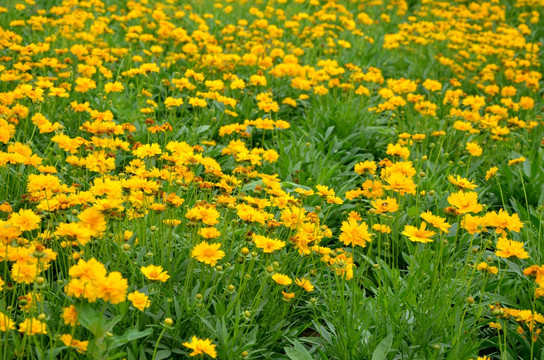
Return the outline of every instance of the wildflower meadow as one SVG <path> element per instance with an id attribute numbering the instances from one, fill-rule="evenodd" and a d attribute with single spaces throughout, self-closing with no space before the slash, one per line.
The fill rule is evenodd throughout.
<path id="1" fill-rule="evenodd" d="M 0 0 L 0 360 L 150 359 L 389 360 L 491 360 L 544 359 L 544 118 L 544 0 Z"/>

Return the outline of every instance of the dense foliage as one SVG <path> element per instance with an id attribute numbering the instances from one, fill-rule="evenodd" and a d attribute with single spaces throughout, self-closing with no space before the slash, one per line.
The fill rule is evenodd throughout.
<path id="1" fill-rule="evenodd" d="M 383 0 L 200 0 L 183 2 L 174 0 L 8 0 L 0 6 L 0 359 L 178 359 L 189 358 L 305 360 L 314 359 L 544 359 L 544 239 L 543 228 L 544 180 L 542 60 L 544 0 L 429 1 Z"/>

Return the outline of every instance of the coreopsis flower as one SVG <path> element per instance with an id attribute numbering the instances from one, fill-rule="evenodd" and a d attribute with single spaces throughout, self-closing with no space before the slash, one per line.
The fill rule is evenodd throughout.
<path id="1" fill-rule="evenodd" d="M 159 144 L 155 143 L 151 144 L 145 144 L 138 147 L 137 149 L 133 150 L 133 154 L 139 158 L 152 157 L 156 155 L 161 155 L 162 151 Z"/>
<path id="2" fill-rule="evenodd" d="M 340 249 L 338 254 L 336 257 L 330 257 L 329 262 L 338 277 L 339 276 L 345 278 L 345 280 L 351 280 L 353 277 L 353 271 L 354 267 L 353 260 L 352 256 L 347 256 L 351 254 L 347 254 Z"/>
<path id="3" fill-rule="evenodd" d="M 506 237 L 501 237 L 497 242 L 496 250 L 495 255 L 500 256 L 498 257 L 508 258 L 513 256 L 521 259 L 525 259 L 529 257 L 529 254 L 523 248 L 523 242 L 519 242 L 507 239 Z"/>
<path id="4" fill-rule="evenodd" d="M 408 237 L 410 241 L 415 242 L 428 243 L 434 241 L 430 238 L 437 233 L 433 231 L 426 230 L 426 222 L 423 221 L 420 226 L 420 228 L 415 227 L 410 225 L 405 225 L 404 230 L 402 234 Z"/>
<path id="5" fill-rule="evenodd" d="M 63 315 L 62 315 L 64 323 L 67 325 L 74 326 L 78 323 L 78 314 L 76 309 L 74 305 L 71 305 L 63 309 Z"/>
<path id="6" fill-rule="evenodd" d="M 387 155 L 396 156 L 398 156 L 406 160 L 410 156 L 410 152 L 408 148 L 404 147 L 399 144 L 388 144 L 386 152 Z"/>
<path id="7" fill-rule="evenodd" d="M 392 190 L 398 193 L 403 196 L 407 193 L 412 195 L 416 195 L 416 186 L 412 179 L 400 173 L 394 173 L 385 179 L 385 182 L 389 185 L 385 185 L 384 188 L 388 190 Z"/>
<path id="8" fill-rule="evenodd" d="M 272 278 L 277 284 L 285 286 L 292 284 L 292 279 L 288 276 L 284 274 L 279 273 L 275 273 L 277 274 L 272 275 Z"/>
<path id="9" fill-rule="evenodd" d="M 253 222 L 261 224 L 265 223 L 268 217 L 266 213 L 249 205 L 245 204 L 240 204 L 236 206 L 237 211 L 237 215 L 243 220 L 247 222 Z"/>
<path id="10" fill-rule="evenodd" d="M 434 227 L 445 233 L 449 231 L 451 225 L 446 222 L 446 219 L 432 214 L 430 211 L 428 211 L 421 214 L 421 218 Z"/>
<path id="11" fill-rule="evenodd" d="M 38 268 L 36 264 L 31 264 L 15 262 L 12 266 L 11 273 L 11 278 L 18 283 L 31 284 L 35 279 L 38 274 Z"/>
<path id="12" fill-rule="evenodd" d="M 498 274 L 498 268 L 494 266 L 490 266 L 490 265 L 484 262 L 480 262 L 476 267 L 477 270 L 480 271 L 495 275 Z"/>
<path id="13" fill-rule="evenodd" d="M 199 205 L 189 210 L 185 216 L 189 219 L 193 221 L 200 221 L 205 224 L 211 226 L 216 225 L 219 221 L 220 214 L 215 208 L 211 207 L 203 206 Z"/>
<path id="14" fill-rule="evenodd" d="M 335 192 L 334 189 L 330 189 L 328 186 L 320 185 L 316 185 L 317 192 L 316 192 L 318 195 L 323 197 L 326 198 L 330 196 L 335 196 Z"/>
<path id="15" fill-rule="evenodd" d="M 476 143 L 472 142 L 468 142 L 470 143 L 467 143 L 465 148 L 470 154 L 471 155 L 475 157 L 479 157 L 482 153 L 483 151 L 481 147 Z"/>
<path id="16" fill-rule="evenodd" d="M 15 323 L 7 314 L 0 312 L 0 331 L 2 332 L 6 332 L 10 330 L 14 330 L 15 328 Z"/>
<path id="17" fill-rule="evenodd" d="M 286 292 L 282 290 L 283 299 L 286 301 L 289 301 L 295 297 L 295 293 L 290 292 Z"/>
<path id="18" fill-rule="evenodd" d="M 184 342 L 182 345 L 192 350 L 192 352 L 188 355 L 193 356 L 203 355 L 205 354 L 209 356 L 214 359 L 217 357 L 217 353 L 215 349 L 216 346 L 208 339 L 205 340 L 199 339 L 195 336 L 193 336 L 190 342 Z"/>
<path id="19" fill-rule="evenodd" d="M 301 207 L 296 207 L 292 206 L 285 209 L 281 211 L 281 220 L 283 225 L 293 230 L 295 230 L 298 226 L 306 221 L 306 211 Z"/>
<path id="20" fill-rule="evenodd" d="M 125 301 L 126 297 L 126 292 L 128 288 L 128 283 L 126 279 L 122 277 L 121 273 L 114 271 L 116 272 L 111 272 L 108 276 L 94 283 L 96 294 L 98 297 L 113 304 L 117 304 Z"/>
<path id="21" fill-rule="evenodd" d="M 339 240 L 346 245 L 354 244 L 353 246 L 357 245 L 365 248 L 367 242 L 371 242 L 371 235 L 368 230 L 368 226 L 364 221 L 360 224 L 356 221 L 352 219 L 342 222 L 341 230 L 342 232 L 339 237 Z"/>
<path id="22" fill-rule="evenodd" d="M 128 294 L 127 299 L 132 302 L 133 306 L 142 311 L 143 311 L 150 306 L 150 301 L 148 296 L 147 295 L 136 290 L 131 293 Z"/>
<path id="23" fill-rule="evenodd" d="M 29 209 L 22 209 L 18 212 L 11 215 L 10 221 L 11 225 L 15 227 L 19 228 L 20 231 L 30 231 L 38 228 L 41 221 L 41 218 L 33 211 Z"/>
<path id="24" fill-rule="evenodd" d="M 360 175 L 367 174 L 365 173 L 371 174 L 375 174 L 377 169 L 377 165 L 375 161 L 362 161 L 364 162 L 360 162 L 355 165 L 354 171 Z"/>
<path id="25" fill-rule="evenodd" d="M 387 234 L 391 233 L 391 229 L 389 226 L 382 224 L 374 224 L 372 227 L 373 230 L 379 232 L 386 234 Z"/>
<path id="26" fill-rule="evenodd" d="M 536 283 L 540 283 L 543 278 L 544 280 L 544 265 L 540 266 L 536 265 L 532 265 L 527 268 L 524 269 L 523 274 L 526 276 L 534 277 Z"/>
<path id="27" fill-rule="evenodd" d="M 478 203 L 478 194 L 475 192 L 465 192 L 461 190 L 455 193 L 449 194 L 448 201 L 450 205 L 454 207 L 458 214 L 477 213 L 483 210 L 483 206 Z"/>
<path id="28" fill-rule="evenodd" d="M 520 158 L 513 159 L 508 162 L 508 164 L 509 166 L 516 165 L 525 161 L 526 161 L 526 158 L 522 157 L 518 157 Z"/>
<path id="29" fill-rule="evenodd" d="M 116 92 L 120 92 L 124 90 L 124 86 L 119 82 L 115 81 L 117 82 L 109 82 L 104 85 L 104 89 L 106 93 Z"/>
<path id="30" fill-rule="evenodd" d="M 215 266 L 218 260 L 222 259 L 225 255 L 225 253 L 219 249 L 221 245 L 220 243 L 209 243 L 204 241 L 196 245 L 191 252 L 191 256 L 199 261 L 212 266 Z"/>
<path id="31" fill-rule="evenodd" d="M 69 241 L 76 241 L 83 246 L 87 244 L 91 239 L 92 235 L 92 231 L 83 223 L 60 223 L 54 233 L 57 236 L 66 238 Z"/>
<path id="32" fill-rule="evenodd" d="M 303 278 L 296 278 L 295 280 L 295 284 L 301 287 L 306 291 L 308 292 L 312 292 L 314 289 L 314 285 L 311 284 L 310 280 Z"/>
<path id="33" fill-rule="evenodd" d="M 205 227 L 200 229 L 199 228 L 198 234 L 204 238 L 207 239 L 213 239 L 219 237 L 221 234 L 219 230 L 217 228 L 213 227 Z"/>
<path id="34" fill-rule="evenodd" d="M 485 177 L 486 181 L 490 181 L 488 180 L 493 177 L 497 174 L 498 168 L 499 167 L 492 167 L 486 172 L 486 176 Z"/>
<path id="35" fill-rule="evenodd" d="M 379 198 L 384 194 L 382 181 L 376 180 L 371 180 L 369 179 L 362 183 L 362 194 L 367 198 Z"/>
<path id="36" fill-rule="evenodd" d="M 458 175 L 455 178 L 453 175 L 449 175 L 451 176 L 448 176 L 448 180 L 454 185 L 461 189 L 464 189 L 473 190 L 477 187 L 476 184 L 465 178 L 463 178 Z"/>
<path id="37" fill-rule="evenodd" d="M 277 250 L 279 250 L 285 247 L 286 243 L 285 242 L 278 239 L 272 238 L 267 237 L 262 235 L 255 235 L 254 233 L 253 237 L 253 241 L 257 247 L 258 248 L 262 249 L 264 253 L 271 253 Z"/>
<path id="38" fill-rule="evenodd" d="M 487 213 L 484 217 L 486 224 L 491 227 L 495 227 L 496 228 L 495 232 L 500 234 L 504 232 L 505 229 L 515 232 L 520 232 L 523 225 L 517 213 L 510 215 L 503 209 L 500 209 L 498 213 L 494 211 Z"/>
<path id="39" fill-rule="evenodd" d="M 80 259 L 77 264 L 72 266 L 69 270 L 70 277 L 80 279 L 85 282 L 89 282 L 105 278 L 107 273 L 107 271 L 104 265 L 95 259 L 93 257 L 87 261 Z"/>
<path id="40" fill-rule="evenodd" d="M 88 341 L 80 341 L 75 339 L 69 334 L 62 334 L 59 339 L 63 342 L 65 346 L 73 348 L 79 353 L 82 354 L 86 352 L 88 347 Z"/>
<path id="41" fill-rule="evenodd" d="M 24 333 L 22 334 L 33 336 L 31 335 L 42 334 L 47 334 L 47 324 L 41 321 L 36 318 L 28 318 L 19 324 L 19 332 Z"/>
<path id="42" fill-rule="evenodd" d="M 387 212 L 392 213 L 398 210 L 398 203 L 396 199 L 394 198 L 388 197 L 385 199 L 378 199 L 374 201 L 371 201 L 371 206 L 372 206 L 375 213 L 380 214 Z"/>
<path id="43" fill-rule="evenodd" d="M 81 222 L 81 224 L 85 226 L 91 233 L 93 237 L 105 231 L 107 227 L 107 222 L 102 212 L 95 208 L 91 207 L 81 212 L 78 217 Z"/>
<path id="44" fill-rule="evenodd" d="M 166 270 L 164 272 L 162 266 L 149 265 L 146 267 L 141 267 L 140 269 L 146 278 L 150 280 L 164 282 L 170 278 Z"/>

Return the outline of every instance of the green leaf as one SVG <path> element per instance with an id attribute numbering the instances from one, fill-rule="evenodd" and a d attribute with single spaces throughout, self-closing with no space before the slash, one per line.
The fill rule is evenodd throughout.
<path id="1" fill-rule="evenodd" d="M 171 351 L 166 349 L 165 350 L 161 350 L 157 352 L 154 359 L 157 360 L 161 360 L 165 359 L 170 358 L 171 354 Z"/>
<path id="2" fill-rule="evenodd" d="M 374 351 L 372 356 L 372 360 L 385 360 L 387 356 L 388 353 L 390 352 L 393 341 L 393 335 L 391 332 L 389 335 L 380 342 Z"/>
<path id="3" fill-rule="evenodd" d="M 139 331 L 138 329 L 133 329 L 127 330 L 123 335 L 114 338 L 110 346 L 108 347 L 111 349 L 121 346 L 129 342 L 131 342 L 142 337 L 148 336 L 149 335 L 153 332 L 153 328 L 147 328 L 147 329 L 143 331 Z"/>
<path id="4" fill-rule="evenodd" d="M 313 357 L 311 355 L 302 344 L 296 340 L 294 340 L 293 345 L 294 343 L 294 347 L 289 348 L 289 347 L 284 348 L 285 351 L 287 356 L 292 360 L 313 360 Z"/>

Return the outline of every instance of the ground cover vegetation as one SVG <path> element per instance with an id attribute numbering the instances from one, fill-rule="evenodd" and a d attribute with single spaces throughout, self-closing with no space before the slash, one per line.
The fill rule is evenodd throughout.
<path id="1" fill-rule="evenodd" d="M 0 359 L 183 359 L 188 358 L 305 360 L 314 359 L 544 359 L 544 243 L 543 78 L 544 2 L 540 0 L 439 1 L 373 0 L 202 0 L 192 1 L 158 0 L 7 0 L 0 7 Z"/>

